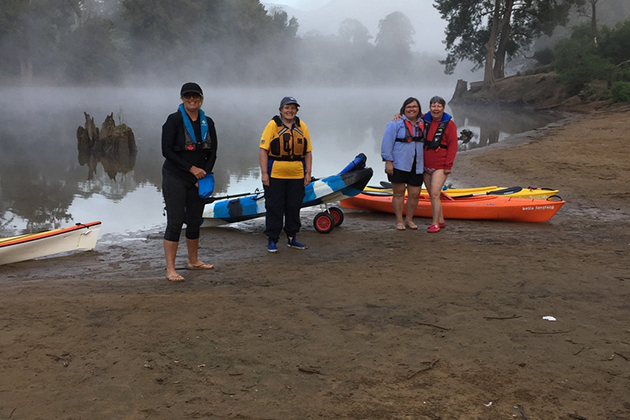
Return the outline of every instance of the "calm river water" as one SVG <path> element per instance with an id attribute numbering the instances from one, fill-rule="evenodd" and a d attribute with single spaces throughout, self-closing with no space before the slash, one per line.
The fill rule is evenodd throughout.
<path id="1" fill-rule="evenodd" d="M 10 88 L 0 89 L 0 237 L 70 225 L 76 222 L 103 221 L 101 234 L 133 235 L 135 231 L 162 230 L 165 222 L 161 192 L 161 166 L 163 162 L 160 147 L 161 127 L 168 114 L 175 111 L 179 103 L 179 85 L 160 89 Z M 454 87 L 418 89 L 306 89 L 219 89 L 203 86 L 206 95 L 203 109 L 215 120 L 219 141 L 219 157 L 214 171 L 216 179 L 215 196 L 248 192 L 260 187 L 258 160 L 258 140 L 265 125 L 277 111 L 280 99 L 287 95 L 295 96 L 301 105 L 299 115 L 309 127 L 314 147 L 313 177 L 324 177 L 338 172 L 360 152 L 368 156 L 367 164 L 375 169 L 370 186 L 386 179 L 380 157 L 380 143 L 385 126 L 408 96 L 418 97 L 425 112 L 430 97 L 437 94 L 449 101 Z M 558 118 L 554 115 L 533 113 L 458 109 L 454 116 L 459 130 L 468 129 L 474 133 L 473 139 L 466 143 L 460 142 L 460 152 L 500 141 L 511 135 L 544 126 Z M 117 124 L 125 122 L 134 131 L 138 152 L 134 160 L 94 162 L 90 166 L 79 157 L 77 146 L 77 128 L 85 124 L 84 111 L 92 116 L 97 127 L 101 126 L 106 116 L 112 113 Z"/>

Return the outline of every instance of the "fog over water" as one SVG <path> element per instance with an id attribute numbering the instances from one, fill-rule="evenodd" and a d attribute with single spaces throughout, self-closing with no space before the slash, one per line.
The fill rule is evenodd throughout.
<path id="1" fill-rule="evenodd" d="M 161 231 L 165 224 L 161 191 L 161 168 L 163 161 L 160 146 L 161 127 L 169 113 L 175 112 L 179 103 L 179 85 L 156 89 L 142 88 L 0 88 L 0 105 L 4 111 L 0 114 L 0 237 L 96 220 L 103 221 L 102 233 L 129 234 L 143 230 Z M 299 115 L 309 127 L 313 144 L 313 176 L 318 178 L 337 173 L 360 152 L 366 154 L 375 174 L 369 185 L 376 185 L 386 178 L 380 156 L 380 144 L 384 128 L 408 96 L 418 97 L 425 112 L 428 108 L 428 99 L 437 93 L 449 101 L 455 85 L 424 87 L 371 89 L 307 88 L 231 89 L 208 86 L 202 84 L 205 94 L 204 111 L 215 120 L 219 140 L 218 159 L 215 168 L 216 185 L 215 196 L 250 192 L 261 187 L 258 163 L 258 142 L 264 126 L 277 113 L 280 99 L 287 95 L 295 96 L 301 105 Z M 109 173 L 105 172 L 105 162 L 99 162 L 92 178 L 88 166 L 79 164 L 77 144 L 77 128 L 85 124 L 84 111 L 92 116 L 98 128 L 110 112 L 118 123 L 125 122 L 134 132 L 138 151 L 133 167 L 113 166 L 108 162 Z M 509 135 L 546 125 L 556 117 L 540 114 L 458 109 L 454 116 L 459 131 L 467 127 L 476 135 L 469 143 L 460 145 L 460 152 L 502 140 Z"/>

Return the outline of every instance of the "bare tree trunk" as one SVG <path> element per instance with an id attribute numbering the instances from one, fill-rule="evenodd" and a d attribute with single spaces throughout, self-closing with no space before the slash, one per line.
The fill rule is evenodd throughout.
<path id="1" fill-rule="evenodd" d="M 498 34 L 498 28 L 500 13 L 501 0 L 495 0 L 495 3 L 491 31 L 488 41 L 485 45 L 486 51 L 486 58 L 484 72 L 484 86 L 487 87 L 492 86 L 494 82 L 493 64 Z"/>
<path id="2" fill-rule="evenodd" d="M 27 57 L 19 56 L 20 68 L 20 72 L 21 80 L 28 83 L 32 81 L 33 77 L 33 65 L 31 57 Z"/>
<path id="3" fill-rule="evenodd" d="M 503 13 L 501 29 L 499 39 L 499 44 L 495 55 L 494 70 L 494 75 L 495 79 L 501 79 L 505 77 L 505 71 L 506 51 L 511 32 L 511 16 L 513 8 L 514 0 L 506 0 L 505 9 Z"/>
<path id="4" fill-rule="evenodd" d="M 596 15 L 596 5 L 599 0 L 590 0 L 592 12 L 591 17 L 591 28 L 593 41 L 596 46 L 598 43 L 597 16 Z"/>

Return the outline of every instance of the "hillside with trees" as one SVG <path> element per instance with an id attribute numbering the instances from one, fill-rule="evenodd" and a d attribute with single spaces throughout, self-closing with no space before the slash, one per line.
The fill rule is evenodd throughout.
<path id="1" fill-rule="evenodd" d="M 503 86 L 518 64 L 519 73 L 550 73 L 543 80 L 559 82 L 565 91 L 553 93 L 557 97 L 577 95 L 609 97 L 624 101 L 628 88 L 629 30 L 623 19 L 630 16 L 630 4 L 623 0 L 533 0 L 525 2 L 510 0 L 436 0 L 434 6 L 447 22 L 444 38 L 445 56 L 426 52 L 414 39 L 419 22 L 398 11 L 381 17 L 376 33 L 372 33 L 358 18 L 343 19 L 334 35 L 314 31 L 298 36 L 299 21 L 280 7 L 266 7 L 256 0 L 4 0 L 0 13 L 0 85 L 27 84 L 69 86 L 120 85 L 158 85 L 194 79 L 221 86 L 266 86 L 300 84 L 312 86 L 353 86 L 362 87 L 408 85 L 413 78 L 421 78 L 425 84 L 451 83 L 454 77 L 475 78 L 469 71 L 483 69 L 483 84 L 475 83 L 470 93 L 492 97 L 498 82 Z M 515 92 L 512 99 L 516 103 L 529 101 Z M 329 9 L 342 0 L 333 0 L 325 6 Z M 426 42 L 434 45 L 439 39 L 431 39 Z M 344 0 L 343 4 L 348 8 L 352 1 Z"/>
<path id="2" fill-rule="evenodd" d="M 285 84 L 301 84 L 335 86 L 355 86 L 392 85 L 408 82 L 410 75 L 422 74 L 433 82 L 453 79 L 443 73 L 437 54 L 429 55 L 414 49 L 414 23 L 400 11 L 381 16 L 377 33 L 371 33 L 358 19 L 345 19 L 340 23 L 337 33 L 326 35 L 314 33 L 298 37 L 299 22 L 279 7 L 264 7 L 258 0 L 35 0 L 30 1 L 6 0 L 0 12 L 0 53 L 4 59 L 0 63 L 0 84 L 101 85 L 160 84 L 189 79 L 196 79 L 223 86 L 261 86 Z"/>
<path id="3" fill-rule="evenodd" d="M 460 85 L 452 100 L 462 103 L 499 101 L 517 104 L 527 104 L 539 107 L 559 106 L 572 97 L 570 102 L 603 100 L 630 101 L 630 20 L 618 21 L 610 18 L 612 11 L 617 11 L 616 18 L 628 16 L 630 6 L 616 0 L 581 0 L 551 1 L 545 0 L 517 3 L 512 0 L 496 0 L 491 8 L 487 2 L 484 9 L 479 1 L 454 2 L 449 0 L 438 0 L 435 5 L 449 22 L 446 32 L 448 56 L 443 62 L 446 73 L 451 72 L 462 59 L 471 59 L 477 68 L 484 68 L 483 82 L 472 83 L 468 92 Z M 509 77 L 505 77 L 506 62 L 530 54 L 527 69 Z M 550 37 L 558 25 L 571 26 L 562 37 L 556 37 L 550 46 L 536 49 L 532 47 L 543 35 Z M 601 23 L 597 19 L 599 7 L 605 7 L 600 15 L 609 16 L 608 21 L 617 21 L 612 27 Z"/>

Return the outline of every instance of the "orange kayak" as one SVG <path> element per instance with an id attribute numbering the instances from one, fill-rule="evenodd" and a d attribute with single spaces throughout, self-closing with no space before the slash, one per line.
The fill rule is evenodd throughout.
<path id="1" fill-rule="evenodd" d="M 441 200 L 444 217 L 448 219 L 462 219 L 522 222 L 545 222 L 552 218 L 565 203 L 565 201 L 556 201 L 487 195 L 468 197 L 451 197 L 443 195 Z M 393 213 L 392 200 L 392 195 L 359 193 L 361 194 L 340 201 L 341 206 L 346 209 L 376 211 Z M 431 218 L 431 204 L 428 196 L 422 193 L 414 216 Z"/>

